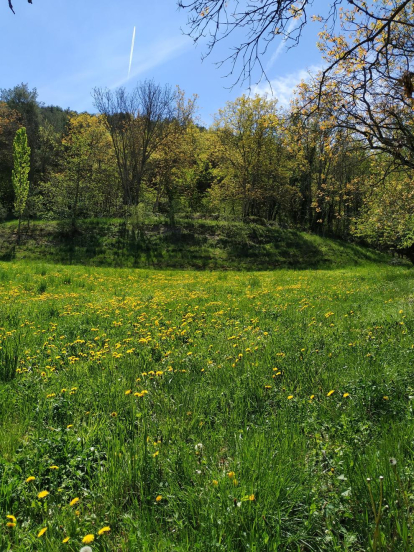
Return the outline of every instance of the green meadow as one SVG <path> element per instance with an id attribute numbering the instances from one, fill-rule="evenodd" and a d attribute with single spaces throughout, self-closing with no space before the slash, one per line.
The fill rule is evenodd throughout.
<path id="1" fill-rule="evenodd" d="M 410 551 L 414 549 L 414 364 L 414 273 L 409 267 L 370 263 L 357 267 L 326 270 L 285 270 L 261 272 L 165 271 L 54 265 L 37 262 L 0 262 L 0 551 L 78 551 L 86 543 L 95 551 Z"/>

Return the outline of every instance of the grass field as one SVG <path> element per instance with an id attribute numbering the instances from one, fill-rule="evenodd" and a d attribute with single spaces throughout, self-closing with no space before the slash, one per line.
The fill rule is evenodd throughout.
<path id="1" fill-rule="evenodd" d="M 414 306 L 414 273 L 410 268 L 377 264 L 326 271 L 228 272 L 158 271 L 64 266 L 10 261 L 0 265 L 0 551 L 80 551 L 83 539 L 95 551 L 365 551 L 369 550 L 410 551 L 414 550 Z"/>

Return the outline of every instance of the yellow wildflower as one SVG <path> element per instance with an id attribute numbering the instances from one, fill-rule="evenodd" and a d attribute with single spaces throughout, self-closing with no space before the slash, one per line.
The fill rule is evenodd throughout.
<path id="1" fill-rule="evenodd" d="M 98 531 L 98 535 L 101 535 L 105 533 L 110 531 L 111 530 L 109 526 L 106 526 L 104 527 Z"/>
<path id="2" fill-rule="evenodd" d="M 82 543 L 87 544 L 88 544 L 92 543 L 95 539 L 94 535 L 92 534 L 88 534 L 82 539 Z"/>
<path id="3" fill-rule="evenodd" d="M 42 537 L 47 530 L 47 527 L 43 528 L 42 528 L 37 535 L 38 538 Z"/>
<path id="4" fill-rule="evenodd" d="M 11 520 L 14 523 L 16 523 L 17 520 L 16 520 L 15 516 L 11 515 L 6 515 L 6 518 Z"/>
<path id="5" fill-rule="evenodd" d="M 48 494 L 49 496 L 49 492 L 46 490 L 42 491 L 38 493 L 38 498 L 41 499 L 47 496 Z"/>
<path id="6" fill-rule="evenodd" d="M 158 495 L 156 498 L 156 502 L 160 502 L 162 499 L 163 498 L 162 495 Z"/>
<path id="7" fill-rule="evenodd" d="M 34 476 L 30 476 L 26 479 L 26 483 L 28 483 L 35 480 L 35 477 Z"/>
<path id="8" fill-rule="evenodd" d="M 75 497 L 75 498 L 71 500 L 69 505 L 72 506 L 73 506 L 79 502 L 79 498 L 77 497 Z"/>

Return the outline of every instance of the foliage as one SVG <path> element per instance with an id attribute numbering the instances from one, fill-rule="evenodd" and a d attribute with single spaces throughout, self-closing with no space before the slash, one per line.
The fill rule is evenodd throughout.
<path id="1" fill-rule="evenodd" d="M 216 132 L 219 162 L 219 166 L 216 172 L 221 178 L 218 185 L 212 187 L 211 193 L 215 195 L 215 201 L 229 200 L 240 205 L 242 217 L 253 216 L 263 216 L 270 220 L 274 220 L 283 207 L 282 200 L 289 204 L 291 200 L 288 188 L 288 164 L 282 142 L 282 120 L 276 109 L 276 101 L 256 96 L 252 98 L 242 96 L 234 102 L 228 102 L 225 108 L 219 111 L 213 128 Z"/>
<path id="2" fill-rule="evenodd" d="M 235 76 L 236 83 L 248 81 L 250 86 L 256 72 L 259 80 L 267 77 L 264 60 L 269 46 L 273 40 L 280 38 L 291 47 L 299 43 L 304 29 L 311 19 L 322 24 L 321 37 L 335 43 L 329 51 L 329 62 L 319 82 L 321 89 L 327 76 L 335 78 L 335 72 L 342 61 L 363 61 L 359 69 L 365 71 L 370 78 L 366 81 L 364 90 L 368 92 L 373 81 L 372 74 L 380 64 L 387 72 L 394 62 L 395 56 L 403 58 L 413 52 L 409 40 L 405 42 L 403 48 L 396 38 L 402 31 L 408 37 L 412 24 L 404 19 L 407 13 L 412 13 L 411 0 L 374 0 L 369 4 L 363 0 L 334 0 L 319 6 L 320 11 L 319 15 L 309 13 L 313 6 L 312 0 L 263 0 L 259 2 L 246 2 L 228 3 L 221 0 L 178 0 L 178 6 L 188 11 L 188 34 L 197 42 L 208 36 L 207 55 L 211 53 L 217 43 L 235 36 L 237 42 L 231 47 L 232 53 L 218 65 L 228 62 L 231 67 L 227 76 Z M 341 23 L 341 34 L 335 35 L 338 17 Z M 355 39 L 354 43 L 348 44 L 349 35 Z M 237 75 L 238 61 L 242 67 Z"/>
<path id="3" fill-rule="evenodd" d="M 13 198 L 10 188 L 10 138 L 21 123 L 30 119 L 37 130 L 33 135 L 31 186 L 26 208 L 27 217 L 69 221 L 73 231 L 82 217 L 125 217 L 125 232 L 132 225 L 137 236 L 153 215 L 168 217 L 170 226 L 179 218 L 207 216 L 213 220 L 221 217 L 263 224 L 276 222 L 280 226 L 348 239 L 363 239 L 382 248 L 394 247 L 410 256 L 410 205 L 405 209 L 403 197 L 410 198 L 411 108 L 402 97 L 395 71 L 388 79 L 386 96 L 393 94 L 395 110 L 384 119 L 381 114 L 381 87 L 377 86 L 370 111 L 379 117 L 377 127 L 370 125 L 362 103 L 356 103 L 355 117 L 342 109 L 349 105 L 350 85 L 358 80 L 358 65 L 353 58 L 341 60 L 335 71 L 344 78 L 337 85 L 327 76 L 320 94 L 318 81 L 310 79 L 300 84 L 289 110 L 278 109 L 276 100 L 258 96 L 242 96 L 219 110 L 210 129 L 197 125 L 196 97 L 187 98 L 182 90 L 159 86 L 152 81 L 139 82 L 132 91 L 95 89 L 94 96 L 101 115 L 77 114 L 52 106 L 38 104 L 36 91 L 23 84 L 0 94 L 9 102 L 0 106 L 0 200 L 3 207 L 3 218 L 10 218 Z M 377 225 L 379 231 L 375 233 L 373 202 L 376 196 L 380 205 L 392 204 L 392 224 Z M 323 47 L 329 59 L 328 43 L 337 39 L 325 34 Z M 395 190 L 401 190 L 401 201 L 394 202 Z M 392 166 L 394 187 L 387 179 Z M 381 133 L 382 142 L 368 133 Z M 395 126 L 392 117 L 399 118 Z M 138 211 L 140 222 L 135 221 Z"/>
<path id="4" fill-rule="evenodd" d="M 172 224 L 174 224 L 178 203 L 186 196 L 194 194 L 192 186 L 190 171 L 196 162 L 195 160 L 197 155 L 195 137 L 198 133 L 193 123 L 193 119 L 196 106 L 196 96 L 186 100 L 184 92 L 177 86 L 176 97 L 175 117 L 165 123 L 166 127 L 165 131 L 166 135 L 155 152 L 151 162 L 151 173 L 148 179 L 148 188 L 153 190 L 155 196 L 154 211 L 158 212 L 164 200 L 166 204 L 166 211 Z"/>
<path id="5" fill-rule="evenodd" d="M 30 148 L 27 142 L 27 136 L 25 127 L 21 127 L 16 133 L 13 143 L 13 148 L 14 168 L 12 174 L 12 182 L 15 195 L 14 207 L 19 220 L 19 225 L 25 209 L 29 191 L 29 183 L 28 176 L 30 169 Z"/>
<path id="6" fill-rule="evenodd" d="M 0 102 L 0 201 L 8 211 L 12 209 L 14 195 L 11 181 L 11 177 L 13 166 L 13 141 L 17 131 L 21 125 L 21 118 L 18 112 L 9 108 L 5 102 Z"/>
<path id="7" fill-rule="evenodd" d="M 123 195 L 123 201 L 126 206 L 136 205 L 140 202 L 142 185 L 148 166 L 149 160 L 169 135 L 170 121 L 180 115 L 176 108 L 178 98 L 171 87 L 158 85 L 153 81 L 147 80 L 138 84 L 130 94 L 122 87 L 114 91 L 95 88 L 93 94 L 95 105 L 100 114 L 104 116 L 107 127 L 112 139 Z"/>
<path id="8" fill-rule="evenodd" d="M 365 202 L 364 206 L 356 220 L 353 231 L 356 236 L 364 239 L 369 243 L 382 247 L 391 247 L 409 255 L 410 259 L 414 259 L 413 253 L 414 247 L 414 192 L 411 172 L 406 170 L 390 170 L 383 158 L 372 162 L 376 169 L 371 173 L 384 175 L 380 180 L 371 176 L 370 187 L 370 193 Z"/>
<path id="9" fill-rule="evenodd" d="M 59 146 L 62 151 L 62 159 L 58 171 L 52 172 L 50 180 L 42 186 L 48 211 L 54 213 L 60 218 L 69 219 L 74 227 L 80 215 L 99 216 L 110 213 L 118 205 L 120 189 L 117 185 L 117 176 L 115 166 L 115 158 L 109 133 L 107 131 L 103 117 L 99 116 L 93 116 L 85 113 L 78 115 L 74 115 L 69 118 L 66 131 Z"/>

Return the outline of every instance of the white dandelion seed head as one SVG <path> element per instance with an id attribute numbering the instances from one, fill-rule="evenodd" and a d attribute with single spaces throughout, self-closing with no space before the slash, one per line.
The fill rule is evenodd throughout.
<path id="1" fill-rule="evenodd" d="M 82 547 L 80 550 L 80 552 L 93 552 L 91 547 L 89 546 L 84 546 L 86 547 Z"/>

